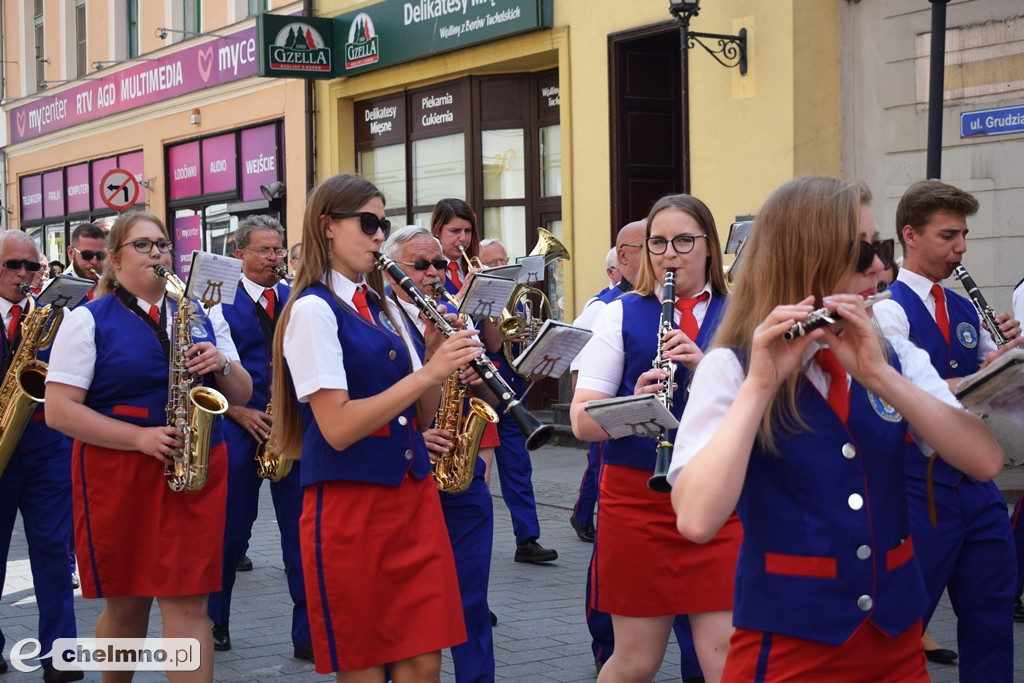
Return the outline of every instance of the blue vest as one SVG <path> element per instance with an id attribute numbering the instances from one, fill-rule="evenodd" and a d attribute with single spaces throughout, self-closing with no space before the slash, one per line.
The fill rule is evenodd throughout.
<path id="1" fill-rule="evenodd" d="M 431 468 L 423 437 L 415 425 L 415 405 L 410 405 L 377 432 L 362 439 L 342 451 L 335 450 L 324 438 L 315 420 L 309 403 L 299 403 L 303 427 L 301 485 L 306 486 L 330 480 L 350 480 L 398 486 L 409 470 L 420 480 L 428 474 Z M 383 392 L 410 373 L 410 356 L 403 340 L 396 332 L 368 322 L 353 309 L 338 303 L 326 286 L 318 282 L 301 293 L 300 297 L 317 296 L 329 305 L 337 320 L 339 341 L 342 348 L 350 400 L 362 399 Z M 374 296 L 367 296 L 370 312 L 378 322 L 386 319 Z"/>
<path id="2" fill-rule="evenodd" d="M 652 295 L 644 296 L 632 295 L 620 297 L 623 309 L 621 332 L 624 349 L 624 365 L 622 379 L 616 396 L 632 396 L 638 376 L 650 369 L 657 354 L 658 330 L 662 308 L 660 300 Z M 622 465 L 653 471 L 656 463 L 657 450 L 653 439 L 630 436 L 610 440 L 603 452 L 603 463 Z M 712 296 L 708 303 L 708 309 L 695 342 L 702 350 L 706 350 L 717 328 L 725 308 L 725 297 Z M 681 417 L 689 393 L 687 389 L 693 374 L 678 362 L 676 365 L 672 412 L 677 418 Z"/>
<path id="3" fill-rule="evenodd" d="M 270 397 L 271 375 L 271 357 L 256 308 L 263 309 L 262 303 L 253 301 L 243 286 L 239 284 L 233 303 L 222 305 L 222 313 L 231 330 L 233 340 L 240 357 L 241 364 L 251 375 L 253 386 L 253 392 L 246 406 L 261 411 L 265 410 Z M 282 282 L 276 287 L 278 297 L 274 315 L 279 316 L 290 295 L 290 288 Z"/>
<path id="4" fill-rule="evenodd" d="M 755 443 L 737 508 L 744 530 L 736 577 L 734 623 L 737 627 L 777 633 L 832 644 L 841 644 L 867 619 L 894 637 L 923 617 L 928 601 L 910 537 L 902 455 L 906 426 L 898 412 L 852 381 L 848 427 L 842 424 L 827 402 L 808 381 L 798 393 L 798 412 L 811 428 L 798 434 L 779 433 L 775 452 L 766 452 Z"/>
<path id="5" fill-rule="evenodd" d="M 40 402 L 35 405 L 34 410 L 16 447 L 14 452 L 23 453 L 46 447 L 51 450 L 51 446 L 65 439 L 63 434 L 47 427 L 45 423 L 44 402 Z M 8 343 L 4 331 L 0 330 L 0 351 L 3 355 L 2 372 L 0 372 L 0 383 L 6 377 L 7 373 L 11 371 L 8 365 L 16 354 L 21 341 L 20 325 L 13 341 Z M 48 363 L 50 352 L 49 348 L 39 350 L 36 355 L 36 359 L 44 363 Z"/>
<path id="6" fill-rule="evenodd" d="M 96 357 L 93 380 L 84 400 L 86 405 L 103 414 L 138 426 L 159 426 L 167 424 L 166 408 L 168 400 L 168 362 L 156 332 L 115 296 L 111 293 L 86 304 L 95 321 L 95 336 Z M 191 329 L 193 342 L 207 341 L 216 344 L 212 326 L 205 315 L 198 315 Z M 222 443 L 222 418 L 213 420 L 211 447 Z M 172 315 L 178 308 L 168 299 L 168 315 Z"/>
<path id="7" fill-rule="evenodd" d="M 944 290 L 950 326 L 950 341 L 948 345 L 935 321 L 919 297 L 905 283 L 897 281 L 891 284 L 894 299 L 904 309 L 909 323 L 909 340 L 928 353 L 932 364 L 943 379 L 966 376 L 977 371 L 979 367 L 977 346 L 979 342 L 977 325 L 978 319 L 977 311 L 969 300 L 947 289 Z M 926 481 L 928 461 L 913 442 L 907 441 L 905 450 L 907 476 Z M 964 476 L 962 472 L 940 458 L 936 460 L 933 470 L 933 482 L 947 486 L 956 486 Z"/>

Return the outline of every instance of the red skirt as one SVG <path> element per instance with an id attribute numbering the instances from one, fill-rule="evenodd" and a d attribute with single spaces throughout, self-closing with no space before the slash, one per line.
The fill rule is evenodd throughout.
<path id="1" fill-rule="evenodd" d="M 676 517 L 668 495 L 650 490 L 646 484 L 651 472 L 630 467 L 606 464 L 601 469 L 597 530 L 595 542 L 596 561 L 592 566 L 595 590 L 592 594 L 592 607 L 610 614 L 633 617 L 649 617 L 731 610 L 733 605 L 734 580 L 743 532 L 735 512 L 711 541 L 705 544 L 695 544 L 682 536 L 676 526 Z"/>
<path id="2" fill-rule="evenodd" d="M 134 596 L 170 597 L 203 594 L 220 590 L 222 583 L 222 566 L 227 486 L 227 450 L 223 443 L 211 449 L 208 481 L 201 490 L 194 492 L 174 492 L 168 487 L 163 465 L 153 457 L 141 453 L 101 448 L 74 440 L 72 469 L 75 539 L 83 596 L 87 598 Z"/>
<path id="3" fill-rule="evenodd" d="M 433 476 L 417 481 L 410 473 L 398 487 L 352 481 L 330 481 L 306 487 L 300 524 L 300 545 L 317 673 L 359 670 L 439 650 L 467 641 L 453 556 Z"/>

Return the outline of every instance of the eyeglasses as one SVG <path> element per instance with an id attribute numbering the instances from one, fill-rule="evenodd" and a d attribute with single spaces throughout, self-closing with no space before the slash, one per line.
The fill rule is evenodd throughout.
<path id="1" fill-rule="evenodd" d="M 875 256 L 877 255 L 882 264 L 883 269 L 888 268 L 892 265 L 894 254 L 894 239 L 887 239 L 873 242 L 859 241 L 859 250 L 856 267 L 858 273 L 867 271 L 871 266 Z"/>
<path id="2" fill-rule="evenodd" d="M 377 215 L 370 212 L 345 212 L 341 213 L 329 212 L 327 214 L 330 218 L 339 219 L 358 217 L 360 220 L 360 227 L 365 234 L 372 236 L 379 230 L 383 232 L 385 239 L 389 235 L 391 224 L 388 219 L 380 219 Z"/>
<path id="3" fill-rule="evenodd" d="M 71 247 L 82 257 L 82 259 L 87 261 L 95 259 L 99 261 L 104 261 L 108 253 L 105 251 L 97 251 L 81 250 L 75 247 Z"/>
<path id="4" fill-rule="evenodd" d="M 25 259 L 8 259 L 10 260 L 0 261 L 0 265 L 9 270 L 16 271 L 24 267 L 27 272 L 38 272 L 42 267 L 39 262 Z"/>
<path id="5" fill-rule="evenodd" d="M 679 254 L 685 254 L 692 251 L 697 239 L 702 238 L 707 238 L 708 236 L 704 234 L 698 235 L 682 234 L 675 237 L 670 241 L 675 252 Z M 646 240 L 648 251 L 652 254 L 657 255 L 661 255 L 667 252 L 669 241 L 662 237 L 650 237 Z"/>
<path id="6" fill-rule="evenodd" d="M 443 259 L 429 260 L 423 259 L 412 262 L 396 261 L 399 264 L 411 266 L 418 271 L 425 271 L 432 266 L 437 270 L 442 271 L 447 269 L 449 262 L 447 259 L 441 258 Z"/>
<path id="7" fill-rule="evenodd" d="M 620 245 L 618 245 L 619 248 L 624 247 L 644 248 L 642 247 L 645 245 L 641 244 L 624 243 Z"/>
<path id="8" fill-rule="evenodd" d="M 122 243 L 118 248 L 119 249 L 131 244 L 138 253 L 148 254 L 155 245 L 160 253 L 167 253 L 171 251 L 173 244 L 172 240 L 163 239 L 154 241 L 146 238 L 142 238 Z"/>
<path id="9" fill-rule="evenodd" d="M 280 258 L 284 258 L 287 254 L 287 249 L 283 248 L 265 248 L 255 249 L 246 247 L 246 250 L 256 253 L 261 258 L 268 258 L 272 256 Z"/>

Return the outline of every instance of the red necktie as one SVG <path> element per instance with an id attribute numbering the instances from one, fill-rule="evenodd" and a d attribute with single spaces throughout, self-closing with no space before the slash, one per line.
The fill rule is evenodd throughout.
<path id="1" fill-rule="evenodd" d="M 271 320 L 273 320 L 275 316 L 275 294 L 273 289 L 265 289 L 262 296 L 265 302 L 264 307 Z M 364 296 L 364 302 L 365 300 L 365 294 Z"/>
<path id="2" fill-rule="evenodd" d="M 356 289 L 353 295 L 353 302 L 360 315 L 372 324 L 373 322 L 373 318 L 368 305 L 366 295 L 367 289 L 367 285 L 359 285 Z"/>
<path id="3" fill-rule="evenodd" d="M 151 305 L 148 312 L 149 317 L 159 326 L 160 320 L 160 309 L 155 305 Z"/>
<path id="4" fill-rule="evenodd" d="M 448 265 L 449 277 L 451 281 L 458 289 L 462 289 L 462 282 L 459 273 L 458 263 L 454 261 L 450 261 Z"/>
<path id="5" fill-rule="evenodd" d="M 675 305 L 680 314 L 679 329 L 682 330 L 691 341 L 695 340 L 699 332 L 699 328 L 693 312 L 694 307 L 699 303 L 709 299 L 710 294 L 706 291 L 695 297 L 689 298 L 680 298 L 676 300 Z"/>
<path id="6" fill-rule="evenodd" d="M 937 284 L 932 284 L 931 291 L 935 301 L 935 320 L 948 346 L 950 339 L 950 329 L 948 315 L 946 309 L 943 288 Z"/>
<path id="7" fill-rule="evenodd" d="M 20 323 L 22 309 L 20 305 L 15 305 L 10 308 L 11 316 L 11 320 L 7 329 L 7 340 L 13 343 Z"/>
<path id="8" fill-rule="evenodd" d="M 828 393 L 828 401 L 832 409 L 845 425 L 846 425 L 849 412 L 849 388 L 847 382 L 847 373 L 833 352 L 829 349 L 821 349 L 815 355 L 815 359 L 819 365 L 830 377 Z"/>

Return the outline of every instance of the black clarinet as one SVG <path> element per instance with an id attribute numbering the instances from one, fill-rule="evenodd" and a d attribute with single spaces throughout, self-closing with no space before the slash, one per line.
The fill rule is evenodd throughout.
<path id="1" fill-rule="evenodd" d="M 533 450 L 546 444 L 553 437 L 554 427 L 542 423 L 526 409 L 516 397 L 512 389 L 500 375 L 490 359 L 484 355 L 472 360 L 471 365 L 487 386 L 498 398 L 503 412 L 511 415 L 526 438 L 526 449 Z M 401 287 L 420 311 L 422 315 L 435 325 L 447 339 L 457 331 L 437 308 L 436 304 L 420 290 L 393 260 L 382 254 L 376 253 L 377 267 L 390 275 L 395 282 Z"/>
<path id="2" fill-rule="evenodd" d="M 667 409 L 671 410 L 673 403 L 673 396 L 675 388 L 674 374 L 676 367 L 674 362 L 664 357 L 663 348 L 665 334 L 674 328 L 675 299 L 674 282 L 674 270 L 668 270 L 665 275 L 662 300 L 662 311 L 658 331 L 657 354 L 652 367 L 668 371 L 668 377 L 664 380 L 662 389 L 657 393 L 658 398 Z M 667 475 L 671 462 L 673 444 L 669 437 L 669 429 L 663 428 L 660 433 L 657 446 L 657 457 L 654 471 L 647 484 L 650 489 L 657 492 L 667 493 L 672 490 L 667 481 Z"/>
<path id="3" fill-rule="evenodd" d="M 982 323 L 992 337 L 998 348 L 1010 341 L 1003 336 L 995 319 L 995 313 L 984 297 L 971 276 L 962 264 L 957 264 L 953 270 L 953 275 L 960 281 L 978 312 Z"/>

